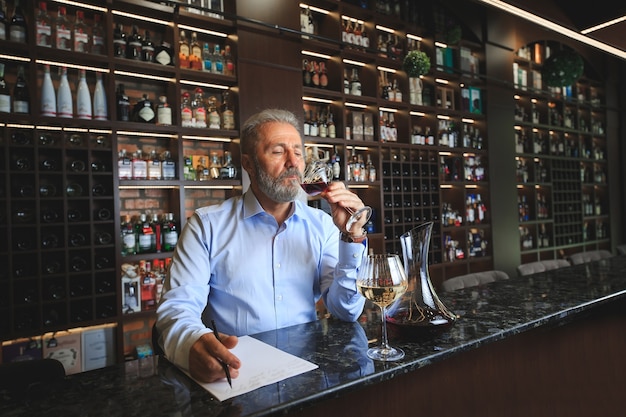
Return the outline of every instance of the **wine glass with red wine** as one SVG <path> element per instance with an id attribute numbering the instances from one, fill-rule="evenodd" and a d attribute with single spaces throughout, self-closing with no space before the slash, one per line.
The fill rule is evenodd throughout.
<path id="1" fill-rule="evenodd" d="M 320 194 L 326 190 L 332 177 L 332 167 L 322 160 L 318 159 L 313 159 L 306 164 L 301 185 L 301 186 L 308 195 L 313 196 Z M 365 216 L 365 221 L 367 222 L 371 216 L 372 210 L 370 206 L 365 206 L 356 211 L 347 207 L 343 208 L 351 215 L 346 224 L 346 230 L 350 231 L 353 224 L 363 216 Z"/>

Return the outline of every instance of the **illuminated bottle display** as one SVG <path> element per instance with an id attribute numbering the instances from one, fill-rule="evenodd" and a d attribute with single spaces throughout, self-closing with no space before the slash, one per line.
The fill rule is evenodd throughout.
<path id="1" fill-rule="evenodd" d="M 194 96 L 191 102 L 191 107 L 193 115 L 192 118 L 194 127 L 203 128 L 207 128 L 207 110 L 204 104 L 204 94 L 202 88 L 197 87 L 194 92 Z"/>
<path id="2" fill-rule="evenodd" d="M 130 102 L 128 97 L 125 92 L 125 88 L 123 84 L 119 84 L 117 90 L 116 94 L 117 108 L 117 119 L 120 121 L 130 121 Z"/>
<path id="3" fill-rule="evenodd" d="M 161 125 L 168 126 L 172 124 L 172 109 L 167 102 L 167 96 L 159 96 L 159 103 L 157 107 L 156 118 L 156 124 Z"/>
<path id="4" fill-rule="evenodd" d="M 14 11 L 9 27 L 9 39 L 14 42 L 27 43 L 27 27 L 25 18 L 22 9 L 21 5 L 19 0 L 16 0 L 14 6 Z"/>
<path id="5" fill-rule="evenodd" d="M 52 29 L 50 17 L 48 13 L 47 7 L 47 3 L 44 1 L 39 1 L 39 11 L 36 17 L 36 42 L 37 46 L 50 47 L 52 46 Z"/>
<path id="6" fill-rule="evenodd" d="M 224 91 L 222 95 L 222 117 L 223 129 L 230 130 L 235 129 L 235 115 L 234 108 L 229 91 Z"/>
<path id="7" fill-rule="evenodd" d="M 77 111 L 77 117 L 81 119 L 92 120 L 92 101 L 89 89 L 86 80 L 86 71 L 83 69 L 79 69 L 79 80 L 76 97 Z"/>
<path id="8" fill-rule="evenodd" d="M 24 66 L 19 64 L 18 69 L 16 82 L 13 93 L 13 110 L 15 113 L 30 114 L 30 96 L 27 82 L 26 80 Z"/>
<path id="9" fill-rule="evenodd" d="M 67 68 L 62 66 L 61 72 L 61 76 L 59 85 L 57 93 L 57 113 L 58 117 L 71 118 L 73 117 L 73 103 L 71 91 L 67 75 Z"/>
<path id="10" fill-rule="evenodd" d="M 4 0 L 0 1 L 0 40 L 7 40 L 8 34 L 8 33 L 6 16 Z"/>
<path id="11" fill-rule="evenodd" d="M 82 52 L 84 53 L 89 52 L 90 39 L 87 26 L 84 21 L 84 12 L 81 10 L 77 10 L 73 33 L 74 34 L 73 45 L 73 50 L 76 52 Z"/>
<path id="12" fill-rule="evenodd" d="M 4 63 L 0 63 L 0 112 L 6 113 L 10 113 L 11 109 L 11 99 L 10 92 L 4 77 L 5 65 Z"/>
<path id="13" fill-rule="evenodd" d="M 59 6 L 54 28 L 54 44 L 57 49 L 66 50 L 68 51 L 72 49 L 72 32 L 71 28 L 70 23 L 66 16 L 66 8 L 63 6 Z"/>
<path id="14" fill-rule="evenodd" d="M 91 52 L 94 54 L 99 54 L 101 55 L 106 53 L 105 42 L 105 36 L 104 29 L 101 22 L 102 16 L 99 14 L 94 14 L 93 21 L 92 35 L 91 42 Z"/>
<path id="15" fill-rule="evenodd" d="M 57 115 L 56 98 L 53 83 L 51 77 L 50 71 L 50 67 L 47 63 L 44 67 L 44 75 L 42 84 L 41 97 L 41 115 L 44 116 L 54 117 Z"/>
<path id="16" fill-rule="evenodd" d="M 106 96 L 103 83 L 102 75 L 99 71 L 96 74 L 96 83 L 93 98 L 93 116 L 95 120 L 108 120 L 108 112 Z"/>

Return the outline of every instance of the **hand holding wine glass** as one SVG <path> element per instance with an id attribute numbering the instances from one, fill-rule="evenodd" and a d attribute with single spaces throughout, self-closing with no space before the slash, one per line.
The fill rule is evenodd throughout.
<path id="1" fill-rule="evenodd" d="M 317 195 L 327 190 L 332 178 L 332 169 L 325 161 L 318 159 L 311 159 L 306 165 L 304 171 L 301 186 L 308 195 L 313 196 Z M 345 225 L 345 230 L 350 232 L 353 225 L 361 219 L 363 224 L 367 222 L 371 216 L 372 210 L 369 206 L 365 206 L 357 210 L 347 207 L 343 207 L 350 215 Z"/>
<path id="2" fill-rule="evenodd" d="M 357 275 L 357 289 L 364 297 L 380 307 L 382 319 L 382 341 L 379 346 L 368 349 L 367 355 L 372 359 L 384 361 L 392 361 L 402 359 L 405 354 L 401 349 L 392 347 L 388 344 L 386 321 L 386 308 L 401 297 L 407 290 L 408 282 L 404 267 L 398 255 L 390 254 L 373 254 L 364 258 Z"/>

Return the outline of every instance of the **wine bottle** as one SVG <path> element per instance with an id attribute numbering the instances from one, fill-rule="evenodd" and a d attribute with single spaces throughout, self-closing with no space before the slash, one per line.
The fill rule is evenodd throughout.
<path id="1" fill-rule="evenodd" d="M 102 76 L 101 72 L 96 72 L 96 84 L 93 97 L 93 115 L 95 120 L 108 120 L 108 111 Z"/>
<path id="2" fill-rule="evenodd" d="M 167 102 L 167 96 L 160 96 L 156 114 L 157 116 L 156 120 L 156 124 L 159 125 L 167 126 L 172 124 L 172 109 Z"/>
<path id="3" fill-rule="evenodd" d="M 89 89 L 86 80 L 86 73 L 85 69 L 79 69 L 79 81 L 77 91 L 77 95 L 76 99 L 77 105 L 77 116 L 79 119 L 92 120 L 92 101 Z"/>
<path id="4" fill-rule="evenodd" d="M 59 6 L 54 28 L 54 42 L 56 49 L 66 50 L 68 51 L 72 49 L 72 35 L 71 26 L 69 21 L 66 16 L 66 6 Z"/>
<path id="5" fill-rule="evenodd" d="M 119 84 L 116 95 L 117 101 L 117 119 L 120 121 L 130 121 L 130 102 L 128 97 L 125 92 L 124 84 Z"/>
<path id="6" fill-rule="evenodd" d="M 165 220 L 162 227 L 163 239 L 163 251 L 168 252 L 173 251 L 177 243 L 178 237 L 178 227 L 176 222 L 175 222 L 173 213 L 167 213 L 165 216 Z"/>
<path id="7" fill-rule="evenodd" d="M 198 40 L 197 33 L 193 31 L 191 35 L 190 50 L 190 54 L 189 58 L 190 62 L 190 68 L 197 70 L 202 70 L 203 65 L 202 60 L 203 62 L 202 49 Z"/>
<path id="8" fill-rule="evenodd" d="M 208 43 L 204 43 L 203 46 L 202 54 L 203 64 L 203 70 L 208 72 L 212 72 L 212 59 L 210 48 Z"/>
<path id="9" fill-rule="evenodd" d="M 126 35 L 123 29 L 123 25 L 118 23 L 114 30 L 113 37 L 113 51 L 115 57 L 126 57 L 126 46 L 127 44 L 126 39 Z"/>
<path id="10" fill-rule="evenodd" d="M 220 45 L 216 44 L 214 48 L 213 57 L 213 61 L 214 61 L 212 66 L 213 70 L 213 72 L 219 74 L 223 74 L 224 72 L 224 60 L 221 53 Z"/>
<path id="11" fill-rule="evenodd" d="M 106 54 L 105 43 L 105 35 L 101 20 L 102 16 L 99 14 L 94 14 L 93 21 L 91 51 L 94 54 Z"/>
<path id="12" fill-rule="evenodd" d="M 47 7 L 47 3 L 44 1 L 39 1 L 39 11 L 36 17 L 36 42 L 37 46 L 50 47 L 52 46 L 52 29 L 50 17 L 48 13 Z"/>
<path id="13" fill-rule="evenodd" d="M 235 65 L 234 60 L 231 53 L 231 49 L 230 45 L 226 45 L 225 47 L 224 54 L 224 73 L 227 75 L 235 75 Z"/>
<path id="14" fill-rule="evenodd" d="M 42 84 L 41 97 L 41 116 L 47 116 L 54 117 L 57 115 L 56 106 L 56 97 L 50 73 L 50 67 L 47 63 L 44 67 L 44 76 Z"/>
<path id="15" fill-rule="evenodd" d="M 7 40 L 7 24 L 5 8 L 5 4 L 4 0 L 0 0 L 0 40 Z"/>
<path id="16" fill-rule="evenodd" d="M 138 238 L 138 253 L 148 253 L 153 251 L 152 243 L 152 239 L 153 231 L 145 213 L 141 213 L 138 220 L 135 224 L 135 228 Z"/>
<path id="17" fill-rule="evenodd" d="M 232 160 L 232 154 L 228 151 L 224 151 L 224 163 L 220 169 L 220 179 L 235 179 L 237 176 L 237 169 Z"/>
<path id="18" fill-rule="evenodd" d="M 149 158 L 147 162 L 147 179 L 152 180 L 162 180 L 162 162 L 157 153 L 156 149 L 152 149 Z"/>
<path id="19" fill-rule="evenodd" d="M 161 45 L 157 49 L 156 47 L 154 62 L 164 65 L 173 65 L 173 55 L 170 43 L 166 42 L 167 41 L 162 41 Z"/>
<path id="20" fill-rule="evenodd" d="M 222 94 L 222 119 L 223 129 L 230 130 L 235 130 L 235 115 L 234 108 L 229 91 L 224 91 Z"/>
<path id="21" fill-rule="evenodd" d="M 77 52 L 89 53 L 90 40 L 88 31 L 87 26 L 84 21 L 84 12 L 81 10 L 76 10 L 76 17 L 74 25 L 74 35 L 73 50 Z"/>
<path id="22" fill-rule="evenodd" d="M 207 109 L 204 104 L 204 93 L 201 87 L 197 87 L 194 92 L 194 97 L 191 103 L 191 107 L 193 115 L 193 123 L 194 127 L 205 128 L 207 127 Z"/>
<path id="23" fill-rule="evenodd" d="M 23 43 L 27 43 L 27 27 L 25 18 L 19 0 L 16 0 L 14 6 L 14 11 L 9 27 L 9 37 L 11 41 Z"/>
<path id="24" fill-rule="evenodd" d="M 27 82 L 26 82 L 24 66 L 19 64 L 18 69 L 16 83 L 14 87 L 13 96 L 13 108 L 15 113 L 30 114 L 30 96 Z"/>
<path id="25" fill-rule="evenodd" d="M 67 75 L 67 67 L 61 67 L 61 77 L 60 82 L 57 93 L 57 113 L 58 117 L 71 118 L 73 117 L 73 103 L 72 96 Z"/>
<path id="26" fill-rule="evenodd" d="M 4 77 L 5 67 L 5 63 L 0 63 L 0 112 L 5 113 L 10 113 L 11 109 L 11 99 L 10 92 Z"/>
<path id="27" fill-rule="evenodd" d="M 142 52 L 142 39 L 138 31 L 138 27 L 133 24 L 131 34 L 127 37 L 126 56 L 129 59 L 137 60 L 141 60 Z"/>
<path id="28" fill-rule="evenodd" d="M 132 179 L 137 180 L 147 180 L 147 161 L 143 157 L 142 151 L 143 150 L 139 149 L 133 153 L 133 157 L 131 162 L 132 164 Z"/>
<path id="29" fill-rule="evenodd" d="M 142 43 L 141 50 L 141 55 L 142 61 L 147 62 L 154 62 L 155 50 L 154 44 L 151 39 L 150 32 L 146 29 Z"/>
<path id="30" fill-rule="evenodd" d="M 176 178 L 176 164 L 169 150 L 165 150 L 162 155 L 162 162 L 161 166 L 162 170 L 162 178 L 165 180 L 171 180 Z"/>
<path id="31" fill-rule="evenodd" d="M 142 100 L 141 100 L 134 106 L 133 120 L 137 122 L 146 123 L 155 123 L 156 115 L 152 103 L 147 94 L 143 94 Z"/>
<path id="32" fill-rule="evenodd" d="M 188 41 L 184 30 L 180 30 L 179 51 L 179 66 L 182 68 L 188 68 L 189 64 L 190 46 Z"/>
<path id="33" fill-rule="evenodd" d="M 218 110 L 217 103 L 217 99 L 215 96 L 211 96 L 208 98 L 207 115 L 208 121 L 209 126 L 208 127 L 212 129 L 220 129 L 222 124 L 221 123 L 221 117 Z"/>
<path id="34" fill-rule="evenodd" d="M 194 127 L 193 114 L 191 107 L 190 94 L 186 91 L 182 93 L 181 102 L 181 123 L 182 127 Z"/>
<path id="35" fill-rule="evenodd" d="M 132 162 L 128 155 L 126 150 L 122 149 L 119 153 L 118 160 L 118 174 L 120 180 L 125 180 L 132 179 Z"/>

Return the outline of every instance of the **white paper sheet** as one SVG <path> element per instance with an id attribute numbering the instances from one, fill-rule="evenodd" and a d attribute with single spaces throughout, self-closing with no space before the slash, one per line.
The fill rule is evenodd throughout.
<path id="1" fill-rule="evenodd" d="M 242 365 L 237 378 L 232 379 L 232 389 L 226 379 L 208 383 L 196 382 L 221 401 L 252 391 L 256 389 L 317 368 L 317 365 L 285 352 L 249 336 L 241 336 L 239 340 L 237 346 L 231 350 L 241 361 Z"/>

